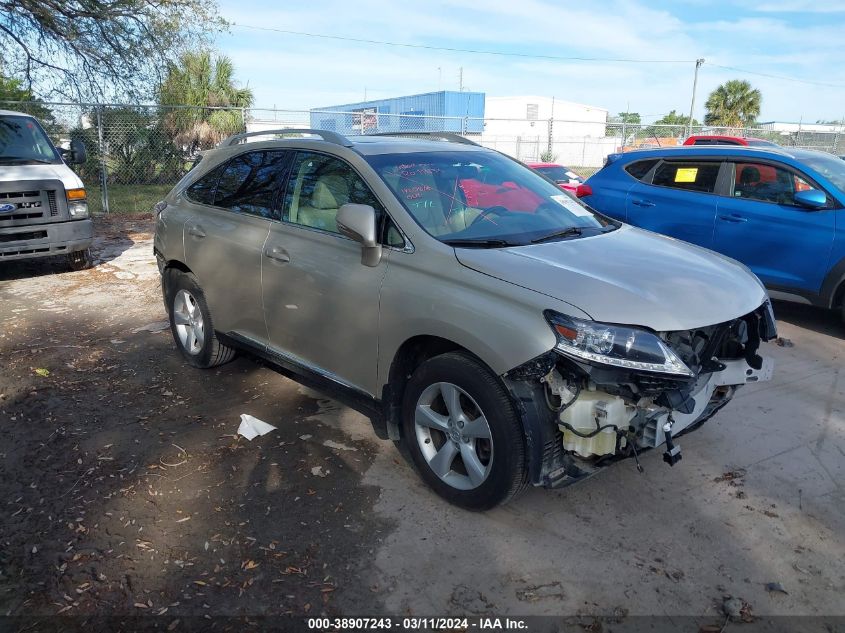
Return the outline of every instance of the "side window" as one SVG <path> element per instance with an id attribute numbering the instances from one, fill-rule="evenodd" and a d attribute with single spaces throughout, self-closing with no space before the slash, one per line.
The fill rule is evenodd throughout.
<path id="1" fill-rule="evenodd" d="M 218 166 L 195 182 L 186 189 L 185 194 L 191 201 L 202 204 L 210 205 L 214 205 L 214 198 L 218 180 L 224 168 L 223 166 Z"/>
<path id="2" fill-rule="evenodd" d="M 401 248 L 405 246 L 405 241 L 398 229 L 390 217 L 386 214 L 384 214 L 384 221 L 381 233 L 381 242 L 388 246 L 396 248 Z"/>
<path id="3" fill-rule="evenodd" d="M 246 153 L 233 159 L 226 165 L 218 183 L 214 204 L 232 211 L 267 218 L 273 218 L 273 205 L 275 196 L 284 183 L 288 170 L 290 153 L 283 151 L 258 151 Z"/>
<path id="4" fill-rule="evenodd" d="M 710 193 L 714 192 L 720 166 L 720 162 L 670 161 L 664 161 L 655 171 L 652 181 L 653 185 L 689 191 Z"/>
<path id="5" fill-rule="evenodd" d="M 362 179 L 358 175 L 347 163 L 331 156 L 303 151 L 297 153 L 292 168 L 285 197 L 283 219 L 288 222 L 338 233 L 336 218 L 339 207 L 347 203 L 353 203 L 371 205 L 376 211 L 380 226 L 384 210 Z"/>
<path id="6" fill-rule="evenodd" d="M 767 164 L 751 163 L 735 163 L 735 173 L 732 197 L 769 202 L 782 205 L 795 205 L 794 198 L 794 193 L 814 188 L 811 184 L 796 174 L 788 170 Z"/>
<path id="7" fill-rule="evenodd" d="M 651 159 L 649 160 L 636 161 L 624 167 L 625 171 L 630 175 L 638 180 L 642 180 L 660 160 L 656 159 Z"/>

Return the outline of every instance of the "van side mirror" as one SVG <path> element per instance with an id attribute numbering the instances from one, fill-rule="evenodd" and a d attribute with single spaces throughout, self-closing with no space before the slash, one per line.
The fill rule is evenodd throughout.
<path id="1" fill-rule="evenodd" d="M 78 139 L 72 139 L 70 143 L 70 158 L 69 162 L 72 164 L 84 164 L 87 160 L 87 152 L 84 143 Z"/>
<path id="2" fill-rule="evenodd" d="M 376 213 L 372 206 L 368 205 L 348 203 L 341 206 L 338 211 L 336 220 L 338 229 L 340 233 L 360 243 L 362 247 L 362 254 L 361 263 L 367 266 L 374 267 L 378 265 L 382 254 L 382 247 L 378 240 Z"/>
<path id="3" fill-rule="evenodd" d="M 807 189 L 807 190 L 796 192 L 794 195 L 794 199 L 795 203 L 803 207 L 815 210 L 823 208 L 827 205 L 827 197 L 825 193 L 818 189 Z"/>

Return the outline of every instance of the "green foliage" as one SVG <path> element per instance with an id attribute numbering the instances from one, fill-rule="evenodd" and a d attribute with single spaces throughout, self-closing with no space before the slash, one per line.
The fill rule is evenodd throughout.
<path id="1" fill-rule="evenodd" d="M 539 157 L 541 162 L 552 163 L 557 160 L 557 155 L 553 153 L 552 149 L 550 148 L 542 152 Z"/>
<path id="2" fill-rule="evenodd" d="M 253 94 L 249 88 L 240 88 L 235 85 L 233 64 L 227 56 L 219 55 L 214 59 L 209 51 L 196 51 L 183 54 L 178 65 L 171 65 L 159 92 L 159 104 L 166 105 L 195 106 L 190 108 L 178 108 L 166 113 L 164 125 L 176 144 L 185 148 L 190 155 L 199 150 L 212 147 L 227 136 L 244 130 L 243 109 L 253 105 Z M 215 108 L 234 108 L 230 109 L 208 109 Z"/>
<path id="3" fill-rule="evenodd" d="M 52 94 L 81 101 L 122 100 L 142 100 L 151 97 L 152 90 L 161 80 L 160 72 L 186 48 L 207 44 L 211 35 L 225 26 L 225 22 L 219 17 L 215 0 L 0 0 L 0 39 L 7 73 L 22 80 L 25 88 L 30 90 L 37 81 L 40 94 Z"/>
<path id="4" fill-rule="evenodd" d="M 610 117 L 608 123 L 614 123 L 621 124 L 621 123 L 637 125 L 641 123 L 641 115 L 637 112 L 620 112 L 614 117 Z"/>
<path id="5" fill-rule="evenodd" d="M 186 163 L 180 151 L 174 146 L 164 128 L 161 118 L 143 109 L 122 107 L 101 110 L 100 117 L 103 133 L 101 146 L 96 125 L 97 117 L 95 112 L 88 113 L 83 119 L 89 125 L 71 130 L 71 138 L 77 138 L 85 143 L 89 159 L 85 164 L 77 167 L 77 171 L 84 182 L 101 182 L 101 168 L 104 150 L 109 184 L 136 184 L 173 183 L 184 173 Z"/>
<path id="6" fill-rule="evenodd" d="M 653 125 L 648 127 L 643 130 L 643 135 L 658 137 L 678 137 L 686 135 L 690 124 L 690 117 L 679 113 L 673 109 L 661 118 L 655 121 Z M 697 120 L 692 119 L 692 126 L 701 126 Z"/>
<path id="7" fill-rule="evenodd" d="M 752 127 L 761 111 L 762 95 L 758 89 L 754 89 L 748 81 L 742 80 L 729 80 L 711 92 L 705 104 L 706 112 L 704 121 L 706 125 L 728 128 Z"/>
<path id="8" fill-rule="evenodd" d="M 618 136 L 620 132 L 620 126 L 623 124 L 633 126 L 638 126 L 641 122 L 641 115 L 637 112 L 621 112 L 614 116 L 608 117 L 607 123 L 610 124 L 606 129 L 606 136 Z"/>
<path id="9" fill-rule="evenodd" d="M 0 69 L 0 109 L 4 109 L 23 112 L 39 119 L 47 132 L 55 139 L 59 131 L 59 126 L 51 109 L 33 95 L 32 91 L 24 86 L 21 80 L 5 76 Z M 26 103 L 2 103 L 3 101 L 18 102 L 28 102 Z"/>

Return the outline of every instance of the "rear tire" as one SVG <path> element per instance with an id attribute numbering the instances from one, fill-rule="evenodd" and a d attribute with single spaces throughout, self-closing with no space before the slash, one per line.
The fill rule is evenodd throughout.
<path id="1" fill-rule="evenodd" d="M 93 265 L 93 257 L 89 247 L 86 249 L 69 253 L 67 256 L 68 265 L 72 271 L 79 271 L 91 268 Z"/>
<path id="2" fill-rule="evenodd" d="M 513 499 L 527 484 L 526 450 L 522 425 L 507 390 L 495 374 L 475 357 L 463 352 L 451 352 L 426 360 L 411 376 L 404 393 L 402 413 L 403 441 L 422 479 L 439 495 L 451 503 L 475 511 L 487 510 Z"/>
<path id="3" fill-rule="evenodd" d="M 220 342 L 214 329 L 212 317 L 203 293 L 193 274 L 171 269 L 167 274 L 166 293 L 171 332 L 178 349 L 188 363 L 199 368 L 212 368 L 223 364 L 233 359 L 235 355 L 234 349 Z"/>

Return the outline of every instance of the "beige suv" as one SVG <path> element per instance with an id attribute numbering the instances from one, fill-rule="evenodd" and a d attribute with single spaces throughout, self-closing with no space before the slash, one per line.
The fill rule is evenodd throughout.
<path id="1" fill-rule="evenodd" d="M 378 437 L 402 441 L 423 479 L 445 499 L 471 509 L 486 509 L 508 500 L 527 485 L 558 486 L 577 481 L 614 462 L 665 444 L 664 461 L 675 465 L 682 455 L 673 438 L 696 427 L 730 401 L 738 386 L 771 377 L 772 364 L 758 354 L 761 343 L 775 337 L 775 325 L 765 288 L 743 265 L 706 250 L 618 223 L 589 209 L 548 180 L 506 156 L 447 133 L 418 138 L 379 136 L 343 137 L 332 132 L 278 130 L 274 141 L 256 139 L 257 134 L 236 135 L 208 153 L 158 206 L 155 245 L 174 341 L 189 364 L 204 368 L 220 365 L 244 348 L 307 384 L 316 385 L 370 417 Z"/>

